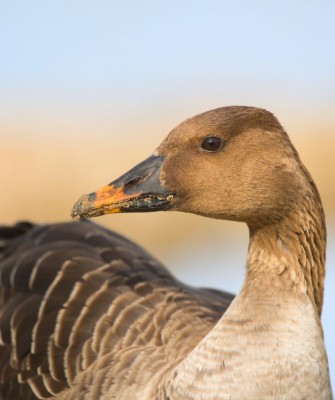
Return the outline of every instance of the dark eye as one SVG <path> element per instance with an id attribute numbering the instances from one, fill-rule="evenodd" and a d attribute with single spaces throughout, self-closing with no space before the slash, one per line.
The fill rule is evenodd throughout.
<path id="1" fill-rule="evenodd" d="M 203 139 L 200 146 L 201 146 L 202 149 L 207 152 L 216 152 L 220 150 L 223 146 L 223 139 L 217 136 L 208 136 Z"/>

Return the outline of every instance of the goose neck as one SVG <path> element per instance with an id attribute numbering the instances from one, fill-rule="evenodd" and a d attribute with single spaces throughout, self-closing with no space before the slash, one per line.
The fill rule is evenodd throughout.
<path id="1" fill-rule="evenodd" d="M 254 288 L 259 291 L 273 295 L 281 293 L 286 293 L 307 295 L 320 316 L 322 307 L 324 276 L 325 278 L 325 254 L 326 236 L 323 210 L 320 202 L 316 202 L 307 195 L 303 202 L 279 222 L 254 229 L 249 226 L 250 238 L 247 261 L 247 272 L 244 290 Z"/>

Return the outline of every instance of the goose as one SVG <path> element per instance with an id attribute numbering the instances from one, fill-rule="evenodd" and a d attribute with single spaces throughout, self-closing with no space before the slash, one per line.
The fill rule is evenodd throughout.
<path id="1" fill-rule="evenodd" d="M 332 396 L 327 359 L 320 320 L 323 296 L 326 234 L 323 209 L 317 188 L 286 133 L 275 116 L 263 109 L 240 106 L 232 106 L 211 110 L 188 119 L 173 129 L 151 156 L 111 183 L 79 199 L 73 208 L 72 216 L 79 221 L 37 226 L 27 222 L 0 228 L 0 274 L 1 296 L 0 328 L 0 399 L 118 400 L 238 400 L 249 399 L 330 400 Z M 123 212 L 149 212 L 175 210 L 214 218 L 247 223 L 250 235 L 244 283 L 236 296 L 216 290 L 191 287 L 179 281 L 158 261 L 131 241 L 86 219 L 91 217 Z"/>

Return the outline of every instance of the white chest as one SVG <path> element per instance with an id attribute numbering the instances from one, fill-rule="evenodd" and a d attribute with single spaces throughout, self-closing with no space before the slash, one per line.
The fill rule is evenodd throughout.
<path id="1" fill-rule="evenodd" d="M 252 307 L 241 308 L 237 301 L 213 329 L 170 375 L 163 399 L 176 400 L 235 400 L 252 399 L 327 400 L 332 399 L 329 377 L 327 359 L 324 347 L 321 329 L 311 304 L 282 304 L 275 311 L 275 318 L 266 318 L 264 323 L 257 315 L 253 315 Z"/>

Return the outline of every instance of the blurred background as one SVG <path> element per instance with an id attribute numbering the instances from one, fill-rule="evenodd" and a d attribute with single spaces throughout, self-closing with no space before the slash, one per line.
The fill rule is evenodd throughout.
<path id="1" fill-rule="evenodd" d="M 33 0 L 29 2 L 13 0 L 0 3 L 0 223 L 11 223 L 23 219 L 45 222 L 68 220 L 72 205 L 82 193 L 87 193 L 109 182 L 152 153 L 169 131 L 182 120 L 200 112 L 226 105 L 249 105 L 263 107 L 275 113 L 287 131 L 318 185 L 325 207 L 328 229 L 327 274 L 323 322 L 333 384 L 335 384 L 335 187 L 334 182 L 335 160 L 335 2 L 331 0 L 235 1 L 137 1 Z M 191 215 L 161 212 L 152 214 L 113 215 L 100 218 L 95 221 L 118 231 L 142 245 L 162 261 L 181 279 L 191 284 L 219 288 L 236 292 L 242 284 L 248 237 L 247 228 L 242 224 L 211 220 Z"/>

